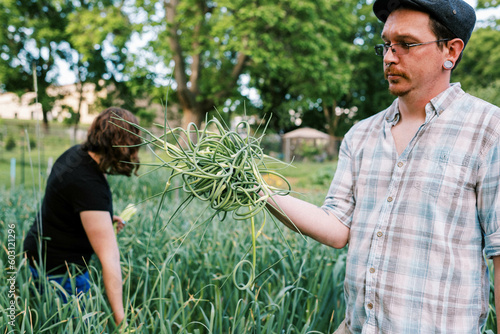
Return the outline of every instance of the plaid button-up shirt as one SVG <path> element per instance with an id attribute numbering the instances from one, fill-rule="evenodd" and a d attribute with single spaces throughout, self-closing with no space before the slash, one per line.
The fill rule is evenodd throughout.
<path id="1" fill-rule="evenodd" d="M 425 121 L 400 156 L 397 152 L 390 128 L 399 121 L 398 99 L 387 109 L 355 125 L 346 136 L 341 146 L 338 167 L 323 208 L 333 213 L 350 231 L 344 288 L 347 308 L 346 315 L 347 326 L 352 333 L 392 333 L 396 334 L 437 333 L 479 333 L 486 320 L 489 298 L 488 268 L 485 258 L 500 255 L 500 143 L 500 109 L 464 92 L 457 83 L 427 103 Z"/>

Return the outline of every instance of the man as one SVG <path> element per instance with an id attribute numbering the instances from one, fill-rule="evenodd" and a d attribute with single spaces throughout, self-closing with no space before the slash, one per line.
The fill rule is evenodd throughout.
<path id="1" fill-rule="evenodd" d="M 500 109 L 465 93 L 458 84 L 450 84 L 451 71 L 459 61 L 475 24 L 475 11 L 462 0 L 375 0 L 374 13 L 384 24 L 382 35 L 383 44 L 376 47 L 376 52 L 383 57 L 383 66 L 390 92 L 398 97 L 389 108 L 355 125 L 345 136 L 340 152 L 337 170 L 323 207 L 319 208 L 293 197 L 274 196 L 269 203 L 286 214 L 273 210 L 284 224 L 329 246 L 342 249 L 349 242 L 345 280 L 346 318 L 337 333 L 454 333 L 480 333 L 487 317 L 489 296 L 488 270 L 484 255 L 492 259 L 496 268 L 500 267 L 500 142 Z M 500 274 L 495 274 L 496 296 L 500 283 Z"/>

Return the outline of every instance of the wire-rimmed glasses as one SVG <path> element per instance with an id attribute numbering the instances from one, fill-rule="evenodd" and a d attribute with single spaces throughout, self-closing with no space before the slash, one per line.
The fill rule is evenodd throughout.
<path id="1" fill-rule="evenodd" d="M 421 43 L 416 43 L 410 44 L 405 42 L 393 44 L 379 44 L 375 45 L 374 49 L 377 56 L 385 56 L 389 49 L 391 49 L 392 53 L 398 56 L 408 54 L 411 47 L 412 47 L 447 41 L 451 39 L 441 39 L 433 41 Z"/>

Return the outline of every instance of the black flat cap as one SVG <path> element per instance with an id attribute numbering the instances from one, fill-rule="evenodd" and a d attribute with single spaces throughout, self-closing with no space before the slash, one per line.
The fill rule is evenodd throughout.
<path id="1" fill-rule="evenodd" d="M 428 13 L 434 18 L 449 29 L 457 37 L 462 39 L 466 45 L 475 26 L 476 18 L 474 9 L 464 1 L 460 0 L 376 0 L 373 6 L 373 11 L 378 19 L 385 23 L 391 12 L 402 6 Z"/>

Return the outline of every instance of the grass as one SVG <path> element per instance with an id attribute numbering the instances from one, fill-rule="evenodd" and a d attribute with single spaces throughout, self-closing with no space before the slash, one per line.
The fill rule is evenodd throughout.
<path id="1" fill-rule="evenodd" d="M 247 258 L 251 240 L 248 224 L 228 218 L 195 228 L 194 223 L 206 204 L 197 201 L 165 229 L 161 229 L 183 197 L 182 193 L 167 194 L 166 204 L 160 213 L 160 219 L 153 223 L 157 205 L 156 201 L 147 201 L 139 205 L 139 210 L 118 238 L 124 281 L 124 298 L 129 329 L 135 333 L 332 333 L 342 320 L 345 310 L 343 299 L 343 280 L 345 273 L 345 250 L 334 250 L 311 240 L 305 240 L 289 230 L 283 230 L 289 249 L 284 243 L 276 227 L 268 223 L 257 241 L 257 266 L 259 275 L 254 289 L 238 290 L 232 281 L 232 273 L 238 263 Z M 0 230 L 7 231 L 10 224 L 15 224 L 16 256 L 16 274 L 15 323 L 13 327 L 9 326 L 8 312 L 0 313 L 0 334 L 13 329 L 18 333 L 120 333 L 119 329 L 113 323 L 104 290 L 99 262 L 94 259 L 89 265 L 92 282 L 90 293 L 80 299 L 70 296 L 67 305 L 61 302 L 57 286 L 47 285 L 42 294 L 37 291 L 22 253 L 22 241 L 33 219 L 39 195 L 30 190 L 17 189 L 9 191 L 0 190 Z M 155 174 L 141 179 L 129 179 L 117 176 L 110 177 L 116 212 L 122 210 L 128 203 L 149 197 L 163 188 L 162 175 Z M 10 275 L 8 268 L 7 233 L 1 233 L 0 241 L 3 246 L 0 257 L 0 307 L 5 311 L 11 300 L 8 296 L 8 285 L 4 283 Z M 248 277 L 249 268 L 243 265 L 236 274 L 237 282 L 244 282 Z M 491 311 L 487 327 L 495 333 L 496 315 Z M 323 196 L 311 197 L 311 201 L 320 202 Z"/>
<path id="2" fill-rule="evenodd" d="M 321 193 L 324 197 L 330 184 L 337 165 L 335 161 L 314 162 L 304 161 L 300 162 L 293 162 L 291 166 L 280 171 L 282 175 L 286 177 L 292 184 L 295 191 L 306 193 L 313 192 L 317 194 Z"/>
<path id="3" fill-rule="evenodd" d="M 305 240 L 293 232 L 283 231 L 291 248 L 285 246 L 277 229 L 268 223 L 257 241 L 257 267 L 261 274 L 257 279 L 255 289 L 238 290 L 231 279 L 236 264 L 247 257 L 250 244 L 249 225 L 228 218 L 222 222 L 217 220 L 193 230 L 195 221 L 205 204 L 194 204 L 193 209 L 185 210 L 166 230 L 161 231 L 162 224 L 167 220 L 177 202 L 182 200 L 182 194 L 171 193 L 160 215 L 161 219 L 152 225 L 157 203 L 149 201 L 139 205 L 139 211 L 118 238 L 124 279 L 124 296 L 128 322 L 136 333 L 328 333 L 333 331 L 343 318 L 344 309 L 343 300 L 344 251 L 334 251 L 315 242 Z M 89 264 L 93 284 L 90 293 L 80 300 L 70 296 L 69 304 L 63 304 L 57 294 L 57 287 L 49 286 L 41 294 L 36 291 L 27 266 L 22 254 L 22 241 L 36 209 L 36 195 L 30 190 L 1 191 L 0 211 L 0 229 L 5 230 L 8 223 L 16 224 L 16 316 L 14 328 L 1 328 L 0 334 L 9 329 L 29 333 L 78 333 L 119 332 L 112 321 L 106 299 L 98 261 Z M 152 175 L 143 180 L 131 180 L 120 177 L 110 177 L 117 211 L 121 210 L 131 201 L 147 197 L 162 188 L 157 176 Z M 6 270 L 7 252 L 0 252 L 0 278 L 3 283 L 8 275 Z M 0 291 L 0 304 L 3 310 L 9 303 L 6 287 L 2 284 Z M 244 281 L 248 275 L 248 268 L 241 266 L 236 276 L 238 280 Z M 4 312 L 0 320 L 0 328 L 9 322 Z M 6 244 L 6 236 L 2 236 L 1 244 Z M 184 237 L 189 231 L 189 238 Z"/>
<path id="4" fill-rule="evenodd" d="M 50 133 L 39 129 L 34 121 L 7 120 L 1 120 L 0 127 L 0 184 L 6 185 L 8 189 L 11 187 L 11 160 L 13 157 L 16 161 L 16 171 L 15 175 L 14 186 L 23 186 L 26 188 L 32 188 L 35 183 L 38 185 L 40 176 L 44 185 L 44 180 L 47 175 L 47 171 L 49 159 L 54 160 L 68 148 L 77 142 L 71 138 L 74 129 L 55 123 L 51 123 Z M 14 140 L 15 146 L 9 149 L 7 143 L 10 140 Z M 28 142 L 32 142 L 32 148 L 28 147 Z M 36 176 L 34 179 L 32 175 Z"/>

